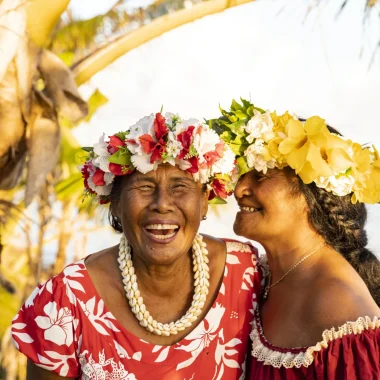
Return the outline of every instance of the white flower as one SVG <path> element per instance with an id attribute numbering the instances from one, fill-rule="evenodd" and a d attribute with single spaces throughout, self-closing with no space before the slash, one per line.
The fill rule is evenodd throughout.
<path id="1" fill-rule="evenodd" d="M 104 140 L 105 140 L 105 135 L 104 132 L 100 138 L 99 137 L 99 142 L 94 144 L 93 150 L 95 151 L 93 152 L 99 156 L 108 156 L 110 155 L 107 149 L 108 145 Z"/>
<path id="2" fill-rule="evenodd" d="M 273 132 L 273 127 L 274 125 L 269 111 L 262 114 L 260 111 L 254 110 L 254 115 L 249 121 L 245 127 L 245 131 L 249 134 L 246 138 L 249 143 L 251 143 L 256 139 L 263 139 L 266 143 L 275 136 Z"/>
<path id="3" fill-rule="evenodd" d="M 194 118 L 190 118 L 192 119 L 183 120 L 179 123 L 176 126 L 176 130 L 175 135 L 177 136 L 181 133 L 188 129 L 188 127 L 193 126 L 195 127 L 194 133 L 195 132 L 198 126 L 201 125 L 200 121 Z"/>
<path id="4" fill-rule="evenodd" d="M 340 196 L 344 196 L 352 193 L 355 182 L 355 178 L 351 175 L 339 175 L 341 176 L 320 177 L 314 181 L 319 188 L 323 188 L 327 191 L 331 192 L 335 195 Z"/>
<path id="5" fill-rule="evenodd" d="M 181 123 L 182 120 L 181 119 L 178 113 L 177 114 L 173 114 L 173 113 L 168 112 L 164 114 L 165 120 L 165 122 L 171 129 L 173 124 L 173 119 L 177 120 L 176 121 L 176 123 Z"/>
<path id="6" fill-rule="evenodd" d="M 102 171 L 106 172 L 110 172 L 109 169 L 109 163 L 108 158 L 111 156 L 107 149 L 108 145 L 109 144 L 104 141 L 105 137 L 104 132 L 103 134 L 100 138 L 98 143 L 94 144 L 93 148 L 94 152 L 97 156 L 96 158 L 92 160 L 93 165 L 100 168 Z"/>
<path id="7" fill-rule="evenodd" d="M 126 144 L 128 148 L 132 154 L 144 154 L 144 151 L 139 141 L 140 136 L 147 134 L 151 135 L 153 137 L 155 136 L 154 129 L 154 125 L 155 115 L 151 114 L 150 116 L 147 116 L 141 119 L 129 129 L 129 134 L 127 135 Z M 128 142 L 128 140 L 135 140 L 136 144 Z"/>
<path id="8" fill-rule="evenodd" d="M 73 330 L 72 325 L 73 321 L 73 317 L 70 309 L 66 307 L 62 308 L 58 311 L 56 302 L 48 302 L 44 307 L 44 311 L 47 316 L 39 316 L 35 318 L 36 323 L 40 328 L 44 330 L 44 338 L 49 341 L 51 341 L 60 346 L 64 345 L 69 346 L 73 343 Z"/>
<path id="9" fill-rule="evenodd" d="M 198 154 L 200 163 L 205 162 L 204 155 L 209 152 L 215 151 L 217 145 L 220 141 L 218 134 L 213 130 L 203 125 L 200 130 L 201 133 L 197 132 L 194 137 L 193 142 L 193 146 L 196 150 Z"/>
<path id="10" fill-rule="evenodd" d="M 211 168 L 207 168 L 203 169 L 199 169 L 198 172 L 192 174 L 193 178 L 195 182 L 199 182 L 203 184 L 208 182 L 210 177 L 211 177 Z"/>
<path id="11" fill-rule="evenodd" d="M 175 165 L 175 161 L 172 159 L 175 159 L 180 153 L 183 148 L 182 144 L 180 141 L 176 140 L 173 133 L 169 131 L 168 137 L 168 141 L 166 145 L 166 153 L 167 159 L 164 160 L 164 162 L 169 162 L 173 165 Z"/>
<path id="12" fill-rule="evenodd" d="M 232 172 L 235 166 L 235 154 L 227 144 L 225 144 L 223 157 L 214 163 L 211 170 L 211 175 L 219 173 L 223 174 L 227 174 Z"/>
<path id="13" fill-rule="evenodd" d="M 91 172 L 87 182 L 90 189 L 94 191 L 98 195 L 104 196 L 108 196 L 111 192 L 112 188 L 112 184 L 115 177 L 112 173 L 104 173 L 104 177 L 105 185 L 101 186 L 97 186 L 93 181 L 93 178 L 94 172 Z"/>
<path id="14" fill-rule="evenodd" d="M 276 160 L 273 158 L 268 161 L 264 158 L 265 148 L 263 140 L 256 140 L 254 144 L 249 145 L 244 154 L 247 158 L 247 162 L 249 167 L 255 169 L 256 171 L 266 173 L 268 169 L 273 169 L 276 165 Z"/>
<path id="15" fill-rule="evenodd" d="M 141 173 L 145 174 L 153 170 L 156 170 L 158 165 L 158 161 L 154 162 L 155 163 L 150 163 L 150 154 L 143 153 L 139 154 L 138 153 L 131 156 L 131 160 L 133 164 L 134 167 Z"/>
<path id="16" fill-rule="evenodd" d="M 175 162 L 181 170 L 185 171 L 191 167 L 192 166 L 188 161 L 184 160 L 180 159 L 182 160 L 176 159 Z"/>

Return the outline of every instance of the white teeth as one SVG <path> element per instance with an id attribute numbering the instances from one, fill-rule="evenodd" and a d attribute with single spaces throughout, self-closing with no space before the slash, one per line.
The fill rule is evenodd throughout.
<path id="1" fill-rule="evenodd" d="M 166 229 L 170 230 L 171 229 L 176 229 L 180 227 L 178 225 L 160 224 L 151 224 L 153 225 L 148 225 L 144 228 L 146 229 L 153 230 L 162 230 Z"/>
<path id="2" fill-rule="evenodd" d="M 241 207 L 239 208 L 243 211 L 252 212 L 258 211 L 260 210 L 255 208 L 249 207 Z"/>
<path id="3" fill-rule="evenodd" d="M 176 235 L 176 233 L 169 234 L 165 235 L 155 235 L 148 232 L 148 234 L 155 238 L 160 240 L 164 240 L 169 239 Z"/>

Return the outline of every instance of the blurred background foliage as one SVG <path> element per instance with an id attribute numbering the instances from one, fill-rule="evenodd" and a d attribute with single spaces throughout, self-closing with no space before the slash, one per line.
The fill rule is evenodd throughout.
<path id="1" fill-rule="evenodd" d="M 110 1 L 109 11 L 85 20 L 75 18 L 67 0 L 0 0 L 0 46 L 5 54 L 0 66 L 0 129 L 2 138 L 0 142 L 0 303 L 1 307 L 0 320 L 1 364 L 0 379 L 25 379 L 25 358 L 14 349 L 9 335 L 9 324 L 20 306 L 36 285 L 62 270 L 66 262 L 83 256 L 83 247 L 87 246 L 88 233 L 105 229 L 105 209 L 96 208 L 89 198 L 83 200 L 81 175 L 77 168 L 83 161 L 84 155 L 72 132 L 81 123 L 88 123 L 99 108 L 109 101 L 100 89 L 96 89 L 84 100 L 77 87 L 125 53 L 173 28 L 196 19 L 249 1 L 245 0 L 224 1 L 216 0 L 158 0 L 145 7 L 130 8 L 128 0 Z M 379 0 L 364 0 L 364 22 L 370 11 L 378 11 Z M 304 0 L 308 7 L 305 16 L 321 5 L 325 0 Z M 46 246 L 52 247 L 54 259 L 48 265 L 43 259 Z M 340 12 L 343 12 L 349 0 L 341 1 Z"/>

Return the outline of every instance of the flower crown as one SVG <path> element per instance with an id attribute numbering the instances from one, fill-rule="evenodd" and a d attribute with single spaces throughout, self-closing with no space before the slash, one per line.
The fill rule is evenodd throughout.
<path id="1" fill-rule="evenodd" d="M 281 115 L 258 108 L 248 101 L 241 99 L 242 105 L 233 100 L 229 112 L 221 109 L 222 117 L 208 121 L 210 125 L 231 148 L 236 156 L 240 175 L 250 170 L 266 173 L 268 169 L 275 168 L 281 169 L 287 166 L 292 168 L 305 184 L 315 183 L 318 187 L 323 188 L 338 196 L 352 194 L 351 202 L 380 203 L 380 158 L 378 152 L 374 146 L 363 146 L 329 131 L 324 119 L 317 116 L 310 117 L 304 122 L 288 112 Z"/>
<path id="2" fill-rule="evenodd" d="M 104 134 L 94 146 L 89 148 L 81 148 L 89 153 L 85 164 L 80 167 L 84 180 L 85 194 L 97 197 L 100 203 L 104 204 L 109 202 L 114 179 L 118 176 L 122 176 L 130 174 L 136 170 L 144 174 L 157 169 L 158 165 L 166 163 L 179 166 L 179 168 L 192 174 L 194 180 L 203 184 L 208 184 L 210 190 L 209 203 L 226 203 L 223 199 L 232 194 L 232 185 L 230 180 L 235 168 L 235 159 L 234 154 L 226 143 L 218 137 L 216 132 L 204 124 L 195 119 L 183 120 L 177 115 L 168 113 L 164 116 L 160 113 L 144 117 L 126 131 L 110 136 L 106 142 Z"/>

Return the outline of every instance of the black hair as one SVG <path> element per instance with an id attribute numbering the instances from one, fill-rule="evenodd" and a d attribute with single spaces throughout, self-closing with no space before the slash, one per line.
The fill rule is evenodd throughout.
<path id="1" fill-rule="evenodd" d="M 315 183 L 305 185 L 298 176 L 297 190 L 305 196 L 309 211 L 308 214 L 309 223 L 316 232 L 325 239 L 326 243 L 336 250 L 346 259 L 362 278 L 376 303 L 380 306 L 380 262 L 374 253 L 366 248 L 368 241 L 366 232 L 364 228 L 367 218 L 367 213 L 366 206 L 362 203 L 353 204 L 351 201 L 351 195 L 342 196 L 338 196 L 321 188 L 317 187 Z M 340 133 L 333 128 L 328 126 L 329 131 L 338 134 Z"/>

